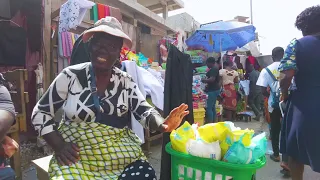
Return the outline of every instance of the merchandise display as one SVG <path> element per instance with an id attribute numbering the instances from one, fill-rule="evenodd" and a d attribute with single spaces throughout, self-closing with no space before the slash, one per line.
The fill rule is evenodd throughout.
<path id="1" fill-rule="evenodd" d="M 127 48 L 122 48 L 120 55 L 120 62 L 127 60 L 135 61 L 137 64 L 137 65 L 146 69 L 152 65 L 152 63 L 154 60 L 150 58 L 148 58 L 143 54 L 141 52 L 137 54 L 135 51 L 132 51 Z"/>
<path id="2" fill-rule="evenodd" d="M 185 51 L 185 53 L 191 56 L 191 59 L 192 63 L 201 63 L 205 62 L 205 61 L 207 58 L 207 53 L 201 50 L 194 50 L 190 51 Z"/>
<path id="3" fill-rule="evenodd" d="M 249 129 L 241 130 L 241 128 L 237 127 L 231 122 L 225 122 L 213 123 L 198 127 L 197 123 L 191 126 L 187 121 L 182 126 L 175 130 L 170 134 L 170 138 L 173 149 L 179 152 L 190 154 L 195 156 L 208 158 L 218 160 L 220 160 L 236 164 L 254 164 L 258 161 L 265 155 L 267 148 L 267 141 L 265 133 L 260 134 L 254 137 L 254 131 Z"/>

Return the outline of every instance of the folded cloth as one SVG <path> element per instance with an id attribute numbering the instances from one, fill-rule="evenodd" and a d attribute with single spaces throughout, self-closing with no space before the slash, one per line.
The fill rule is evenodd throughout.
<path id="1" fill-rule="evenodd" d="M 93 7 L 93 18 L 94 22 L 97 22 L 98 20 L 98 7 L 96 3 Z"/>
<path id="2" fill-rule="evenodd" d="M 122 15 L 119 8 L 111 7 L 110 5 L 110 16 L 115 17 L 121 24 L 122 20 Z"/>
<path id="3" fill-rule="evenodd" d="M 110 16 L 110 7 L 107 5 L 105 5 L 105 16 Z"/>
<path id="4" fill-rule="evenodd" d="M 98 19 L 101 19 L 106 17 L 105 12 L 105 5 L 101 4 L 97 4 L 98 8 Z"/>

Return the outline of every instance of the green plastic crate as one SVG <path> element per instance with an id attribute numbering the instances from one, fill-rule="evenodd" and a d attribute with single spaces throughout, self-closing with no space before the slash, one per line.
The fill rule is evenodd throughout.
<path id="1" fill-rule="evenodd" d="M 171 143 L 166 144 L 166 150 L 171 156 L 171 176 L 172 180 L 230 180 L 228 179 L 237 180 L 251 180 L 256 173 L 257 169 L 262 168 L 266 163 L 266 158 L 262 157 L 260 161 L 255 164 L 250 164 L 244 165 L 228 163 L 226 162 L 209 159 L 197 157 L 182 153 L 176 151 L 171 148 Z"/>

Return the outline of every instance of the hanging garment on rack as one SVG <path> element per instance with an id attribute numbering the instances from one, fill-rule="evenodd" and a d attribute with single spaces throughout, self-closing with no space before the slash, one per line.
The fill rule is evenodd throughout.
<path id="1" fill-rule="evenodd" d="M 92 19 L 95 23 L 96 22 L 99 20 L 98 15 L 98 7 L 96 3 L 92 8 L 92 15 L 93 15 Z"/>
<path id="2" fill-rule="evenodd" d="M 97 4 L 98 8 L 98 18 L 101 19 L 106 17 L 105 12 L 105 5 L 97 3 L 99 4 Z"/>
<path id="3" fill-rule="evenodd" d="M 105 6 L 105 16 L 110 16 L 110 6 L 106 5 Z"/>
<path id="4" fill-rule="evenodd" d="M 182 124 L 187 120 L 191 125 L 194 122 L 193 117 L 192 87 L 193 75 L 193 66 L 189 55 L 185 54 L 180 51 L 174 46 L 170 46 L 168 58 L 165 78 L 164 97 L 164 117 L 167 117 L 172 110 L 177 107 L 183 103 L 188 104 L 190 113 L 186 117 L 181 123 Z M 161 164 L 161 173 L 160 180 L 171 180 L 171 173 L 171 158 L 169 154 L 165 150 L 165 146 L 170 140 L 169 133 L 163 133 L 163 140 Z"/>
<path id="5" fill-rule="evenodd" d="M 79 35 L 73 33 L 67 32 L 62 32 L 58 33 L 58 47 L 57 51 L 58 55 L 58 70 L 57 68 L 58 73 L 65 68 L 69 66 L 73 49 L 73 47 L 79 36 Z"/>
<path id="6" fill-rule="evenodd" d="M 12 26 L 8 24 L 1 24 L 0 22 L 0 65 L 9 66 L 21 66 L 25 67 L 27 40 L 26 32 L 23 28 L 19 27 Z"/>
<path id="7" fill-rule="evenodd" d="M 82 35 L 80 35 L 78 39 L 76 41 L 74 45 L 74 46 L 71 57 L 70 62 L 71 60 L 70 65 L 74 65 L 79 64 L 86 62 L 90 62 L 88 47 L 88 43 L 84 43 L 82 39 Z"/>
<path id="8" fill-rule="evenodd" d="M 77 26 L 81 24 L 82 21 L 87 10 L 88 9 L 89 9 L 96 4 L 92 2 L 87 0 L 69 0 L 61 6 L 60 11 L 59 30 L 59 32 L 65 32 L 71 29 L 76 29 Z"/>
<path id="9" fill-rule="evenodd" d="M 42 19 L 44 12 L 41 10 L 43 9 L 42 4 L 42 0 L 25 0 L 23 1 L 23 5 L 21 9 L 21 13 L 26 17 L 26 27 L 27 37 L 30 41 L 28 42 L 30 51 L 32 52 L 36 52 L 36 51 L 40 52 L 42 47 L 42 37 L 41 39 L 42 33 Z"/>
<path id="10" fill-rule="evenodd" d="M 59 56 L 68 58 L 71 57 L 72 52 L 74 44 L 73 42 L 77 40 L 79 36 L 79 35 L 73 33 L 67 32 L 60 32 L 62 33 L 58 33 L 58 52 Z"/>
<path id="11" fill-rule="evenodd" d="M 119 8 L 116 8 L 111 6 L 100 4 L 95 4 L 90 11 L 90 19 L 94 21 L 95 22 L 107 16 L 111 16 L 116 18 L 121 24 L 122 21 L 122 16 L 121 12 Z"/>

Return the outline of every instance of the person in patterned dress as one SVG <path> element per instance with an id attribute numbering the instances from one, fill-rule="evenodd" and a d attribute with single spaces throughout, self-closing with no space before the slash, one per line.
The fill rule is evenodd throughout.
<path id="1" fill-rule="evenodd" d="M 144 127 L 152 131 L 170 132 L 178 127 L 183 118 L 189 113 L 188 106 L 184 104 L 174 109 L 166 119 L 162 118 L 156 110 L 147 102 L 135 83 L 129 75 L 114 66 L 120 56 L 121 47 L 131 47 L 131 39 L 123 32 L 120 22 L 112 17 L 106 17 L 96 22 L 93 28 L 87 30 L 82 34 L 83 41 L 89 43 L 90 62 L 80 64 L 67 67 L 57 76 L 33 110 L 32 121 L 35 129 L 53 149 L 55 153 L 50 163 L 49 170 L 50 179 L 64 179 L 103 180 L 108 179 L 131 180 L 156 179 L 155 171 L 149 163 L 140 146 L 141 142 L 129 127 L 131 121 L 130 116 L 134 116 Z M 60 107 L 65 111 L 59 126 L 54 120 L 55 114 Z"/>
<path id="2" fill-rule="evenodd" d="M 319 118 L 320 96 L 320 82 L 318 70 L 320 63 L 320 5 L 307 8 L 297 16 L 295 24 L 298 30 L 301 30 L 304 37 L 300 39 L 295 39 L 290 42 L 285 51 L 284 57 L 279 65 L 280 77 L 280 85 L 282 100 L 287 104 L 281 131 L 281 143 L 280 147 L 282 153 L 286 153 L 289 157 L 289 167 L 291 171 L 292 180 L 302 180 L 305 165 L 309 165 L 316 172 L 320 173 L 320 160 L 319 156 L 320 148 L 320 141 L 317 139 L 320 134 L 319 128 L 320 124 Z"/>

